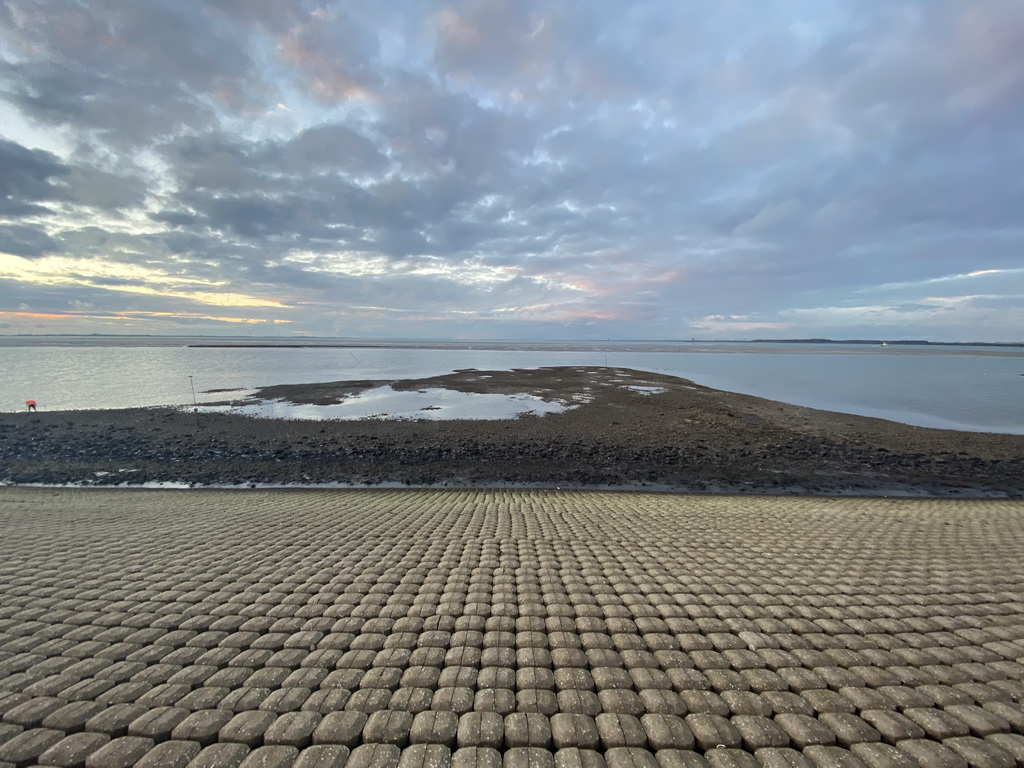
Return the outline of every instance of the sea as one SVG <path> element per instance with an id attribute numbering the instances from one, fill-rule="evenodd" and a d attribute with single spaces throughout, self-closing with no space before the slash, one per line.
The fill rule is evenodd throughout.
<path id="1" fill-rule="evenodd" d="M 615 366 L 682 377 L 702 385 L 808 407 L 887 419 L 912 425 L 966 431 L 1024 434 L 1024 347 L 653 341 L 555 342 L 358 340 L 233 337 L 103 336 L 0 336 L 0 411 L 23 411 L 31 398 L 45 411 L 201 404 L 239 398 L 261 386 L 349 380 L 396 380 L 440 375 L 463 369 L 496 370 L 550 366 Z"/>

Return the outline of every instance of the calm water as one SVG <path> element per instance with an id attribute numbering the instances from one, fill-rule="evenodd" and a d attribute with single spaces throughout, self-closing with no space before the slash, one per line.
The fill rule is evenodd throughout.
<path id="1" fill-rule="evenodd" d="M 43 410 L 125 407 L 191 403 L 193 383 L 199 402 L 241 397 L 245 392 L 209 394 L 212 389 L 250 390 L 264 385 L 359 379 L 396 379 L 440 375 L 462 368 L 499 369 L 561 365 L 613 365 L 676 375 L 713 387 L 811 407 L 885 418 L 921 426 L 1024 434 L 1024 350 L 1013 348 L 852 347 L 845 345 L 773 345 L 658 343 L 480 344 L 373 348 L 361 344 L 347 348 L 199 348 L 183 346 L 189 339 L 160 340 L 125 341 L 108 340 L 100 347 L 97 340 L 67 339 L 26 340 L 7 337 L 0 340 L 0 411 L 24 410 L 24 400 L 35 399 Z"/>

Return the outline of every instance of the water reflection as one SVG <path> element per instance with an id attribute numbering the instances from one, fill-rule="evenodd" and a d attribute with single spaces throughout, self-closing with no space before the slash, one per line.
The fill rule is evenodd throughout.
<path id="1" fill-rule="evenodd" d="M 541 415 L 561 412 L 576 405 L 544 400 L 530 394 L 488 394 L 470 393 L 440 388 L 434 388 L 412 391 L 396 391 L 389 385 L 370 389 L 348 398 L 341 403 L 328 405 L 296 404 L 280 400 L 264 401 L 228 406 L 202 406 L 200 410 L 208 412 L 227 412 L 261 418 L 314 420 L 353 420 L 375 418 L 405 420 L 450 420 L 455 419 L 496 420 L 509 419 L 524 415 Z"/>

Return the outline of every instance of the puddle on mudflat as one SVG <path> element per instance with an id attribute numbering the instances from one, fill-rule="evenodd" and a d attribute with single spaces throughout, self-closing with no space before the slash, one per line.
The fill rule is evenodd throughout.
<path id="1" fill-rule="evenodd" d="M 667 388 L 656 386 L 624 385 L 622 388 L 644 394 L 652 395 L 653 394 L 662 394 L 669 391 Z"/>
<path id="2" fill-rule="evenodd" d="M 369 419 L 418 420 L 451 420 L 455 419 L 494 420 L 512 419 L 525 415 L 542 415 L 562 412 L 577 405 L 547 400 L 528 394 L 490 394 L 470 393 L 440 388 L 434 388 L 412 391 L 396 391 L 389 385 L 370 389 L 347 398 L 341 403 L 327 405 L 297 404 L 281 400 L 249 402 L 228 406 L 200 406 L 200 411 L 230 413 L 263 418 L 311 420 L 350 420 Z"/>

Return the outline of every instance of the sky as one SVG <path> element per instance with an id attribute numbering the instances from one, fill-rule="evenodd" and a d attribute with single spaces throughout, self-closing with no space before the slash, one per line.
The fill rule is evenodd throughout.
<path id="1" fill-rule="evenodd" d="M 580 0 L 346 0 L 0 0 L 0 333 L 250 334 L 430 339 L 589 339 L 920 338 L 938 341 L 1024 341 L 1024 4 L 1017 0 L 754 0 L 597 2 Z"/>

